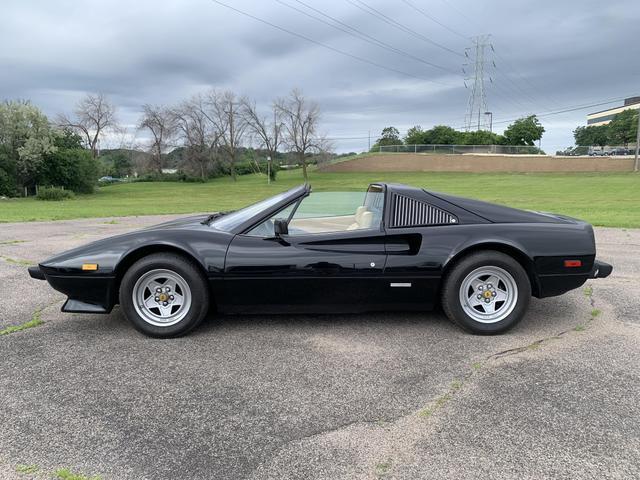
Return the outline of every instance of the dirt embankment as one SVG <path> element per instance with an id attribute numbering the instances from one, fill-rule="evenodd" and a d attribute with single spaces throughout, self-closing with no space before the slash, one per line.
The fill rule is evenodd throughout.
<path id="1" fill-rule="evenodd" d="M 418 171 L 427 172 L 447 171 L 452 172 L 471 172 L 475 173 L 490 172 L 623 172 L 633 171 L 634 157 L 558 157 L 535 155 L 531 156 L 523 155 L 501 155 L 467 154 L 463 155 L 415 154 L 400 153 L 365 156 L 327 166 L 322 170 L 332 172 L 414 172 Z"/>

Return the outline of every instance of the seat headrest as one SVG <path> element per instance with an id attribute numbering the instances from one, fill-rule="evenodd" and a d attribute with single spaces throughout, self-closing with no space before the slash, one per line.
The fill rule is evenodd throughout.
<path id="1" fill-rule="evenodd" d="M 361 221 L 359 222 L 360 228 L 371 228 L 371 227 L 373 223 L 373 213 L 369 211 L 367 211 L 362 213 Z"/>

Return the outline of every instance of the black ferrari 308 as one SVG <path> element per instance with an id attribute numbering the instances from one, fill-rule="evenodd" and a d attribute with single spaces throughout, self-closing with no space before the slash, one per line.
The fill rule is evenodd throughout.
<path id="1" fill-rule="evenodd" d="M 296 312 L 358 312 L 380 310 L 429 310 L 440 304 L 448 317 L 465 330 L 479 334 L 497 334 L 515 325 L 525 314 L 531 295 L 540 298 L 558 295 L 581 286 L 587 279 L 607 277 L 613 266 L 597 260 L 593 229 L 588 223 L 558 214 L 525 211 L 396 184 L 375 183 L 364 192 L 313 192 L 306 184 L 233 212 L 190 217 L 99 241 L 65 252 L 28 269 L 32 278 L 45 279 L 55 289 L 69 296 L 62 308 L 63 312 L 109 313 L 117 303 L 136 329 L 155 337 L 174 337 L 195 329 L 209 311 L 255 313 Z"/>

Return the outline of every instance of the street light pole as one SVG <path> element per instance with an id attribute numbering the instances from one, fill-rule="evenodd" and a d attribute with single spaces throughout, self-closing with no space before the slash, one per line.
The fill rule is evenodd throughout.
<path id="1" fill-rule="evenodd" d="M 269 156 L 267 156 L 267 162 L 268 184 L 270 184 L 271 170 L 271 157 Z"/>

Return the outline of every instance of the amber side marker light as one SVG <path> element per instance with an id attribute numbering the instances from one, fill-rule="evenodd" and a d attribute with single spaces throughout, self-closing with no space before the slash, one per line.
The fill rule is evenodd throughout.
<path id="1" fill-rule="evenodd" d="M 93 264 L 87 263 L 82 265 L 82 270 L 85 271 L 94 271 L 98 270 L 98 264 Z"/>
<path id="2" fill-rule="evenodd" d="M 568 268 L 572 268 L 581 267 L 582 265 L 582 261 L 580 260 L 564 260 L 564 267 Z"/>

